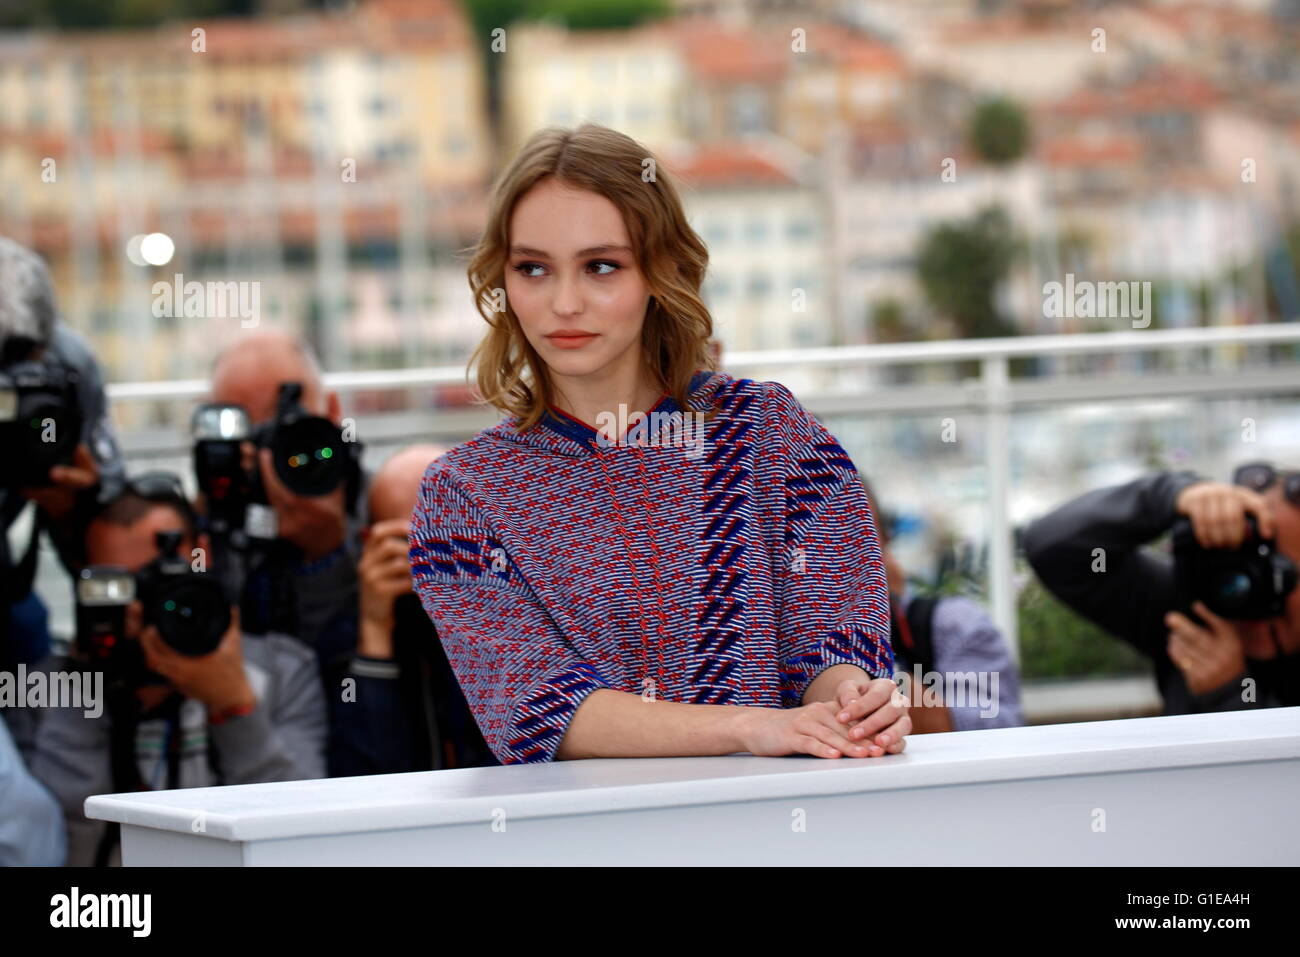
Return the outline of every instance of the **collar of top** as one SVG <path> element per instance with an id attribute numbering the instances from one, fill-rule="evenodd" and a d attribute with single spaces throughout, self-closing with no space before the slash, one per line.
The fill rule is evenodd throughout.
<path id="1" fill-rule="evenodd" d="M 539 422 L 559 435 L 578 443 L 588 450 L 594 452 L 611 446 L 606 438 L 603 444 L 599 440 L 602 430 L 575 417 L 550 403 Z M 664 393 L 647 414 L 669 414 L 682 411 L 680 406 L 668 393 Z M 688 392 L 693 395 L 704 381 L 712 374 L 701 370 L 693 375 Z M 629 429 L 624 429 L 618 440 L 618 445 L 622 445 Z"/>

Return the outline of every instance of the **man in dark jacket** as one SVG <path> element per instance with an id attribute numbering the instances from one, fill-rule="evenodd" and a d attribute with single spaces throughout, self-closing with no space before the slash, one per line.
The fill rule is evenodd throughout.
<path id="1" fill-rule="evenodd" d="M 1300 561 L 1300 501 L 1292 501 L 1294 484 L 1281 475 L 1255 488 L 1212 482 L 1189 472 L 1161 472 L 1122 485 L 1088 492 L 1032 523 L 1022 541 L 1029 562 L 1047 589 L 1077 612 L 1137 648 L 1153 661 L 1166 715 L 1300 705 L 1300 589 L 1289 594 L 1282 616 L 1262 621 L 1225 620 L 1197 601 L 1188 609 L 1179 607 L 1172 557 L 1142 548 L 1168 531 L 1180 515 L 1189 518 L 1201 548 L 1239 548 L 1249 533 L 1248 516 L 1253 516 L 1263 538 L 1275 538 L 1277 549 L 1294 562 Z"/>
<path id="2" fill-rule="evenodd" d="M 82 429 L 72 462 L 51 468 L 47 485 L 14 489 L 0 483 L 0 671 L 20 662 L 33 663 L 51 650 L 44 605 L 30 587 L 35 573 L 37 534 L 45 528 L 64 566 L 73 573 L 80 561 L 84 523 L 98 501 L 115 491 L 125 473 L 121 453 L 109 417 L 102 375 L 88 344 L 67 326 L 58 313 L 49 272 L 40 256 L 13 241 L 0 236 L 0 372 L 34 364 L 58 370 L 72 380 Z M 37 521 L 28 540 L 11 550 L 7 533 L 29 501 L 35 502 Z"/>
<path id="3" fill-rule="evenodd" d="M 419 444 L 398 451 L 377 472 L 370 487 L 369 510 L 373 523 L 367 531 L 358 570 L 360 599 L 358 611 L 342 615 L 323 632 L 320 647 L 345 651 L 331 658 L 324 677 L 331 718 L 329 761 L 331 777 L 498 765 L 474 719 L 433 626 L 414 593 L 409 564 L 409 521 L 427 465 L 446 450 Z"/>
<path id="4" fill-rule="evenodd" d="M 268 629 L 291 633 L 320 652 L 322 667 L 328 661 L 328 650 L 318 645 L 322 629 L 338 615 L 356 611 L 358 596 L 356 565 L 361 550 L 360 533 L 367 523 L 364 512 L 369 476 L 360 466 L 351 482 L 323 495 L 298 495 L 283 485 L 272 466 L 270 449 L 258 450 L 257 463 L 277 525 L 275 560 L 251 572 L 244 584 L 249 629 L 260 632 Z M 324 417 L 341 428 L 344 422 L 339 396 L 326 388 L 315 356 L 302 340 L 280 330 L 259 330 L 245 334 L 220 354 L 213 367 L 210 401 L 244 407 L 254 427 L 275 419 L 280 386 L 289 381 L 303 385 L 301 404 L 309 415 Z M 276 595 L 285 592 L 287 608 L 278 606 Z"/>

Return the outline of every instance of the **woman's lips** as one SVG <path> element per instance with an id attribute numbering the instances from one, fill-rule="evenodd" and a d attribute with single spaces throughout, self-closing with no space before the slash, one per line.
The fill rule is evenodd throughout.
<path id="1" fill-rule="evenodd" d="M 597 338 L 597 334 L 586 334 L 582 335 L 555 335 L 547 336 L 548 340 L 558 348 L 569 349 L 579 348 L 583 346 Z"/>

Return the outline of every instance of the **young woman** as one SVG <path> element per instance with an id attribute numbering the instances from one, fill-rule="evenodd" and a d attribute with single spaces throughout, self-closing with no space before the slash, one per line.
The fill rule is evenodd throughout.
<path id="1" fill-rule="evenodd" d="M 494 187 L 488 224 L 467 271 L 480 312 L 492 328 L 471 359 L 480 394 L 508 417 L 431 463 L 412 517 L 410 561 L 416 586 L 489 747 L 504 764 L 596 757 L 752 754 L 868 757 L 901 752 L 911 727 L 906 701 L 893 684 L 886 580 L 872 515 L 854 465 L 833 436 L 779 383 L 739 379 L 713 370 L 708 348 L 713 323 L 700 297 L 708 250 L 687 222 L 673 181 L 647 150 L 623 134 L 589 123 L 574 131 L 552 128 L 535 133 Z"/>

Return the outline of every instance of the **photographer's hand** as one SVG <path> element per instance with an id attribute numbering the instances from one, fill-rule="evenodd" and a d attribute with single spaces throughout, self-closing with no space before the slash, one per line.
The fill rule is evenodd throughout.
<path id="1" fill-rule="evenodd" d="M 1176 499 L 1176 511 L 1190 519 L 1198 542 L 1204 548 L 1239 547 L 1245 539 L 1248 528 L 1246 520 L 1247 513 L 1254 514 L 1261 536 L 1271 539 L 1274 535 L 1273 515 L 1267 501 L 1258 493 L 1240 486 L 1206 481 L 1186 486 Z"/>
<path id="2" fill-rule="evenodd" d="M 148 667 L 164 677 L 186 697 L 197 699 L 206 705 L 210 714 L 218 714 L 231 708 L 256 706 L 257 699 L 244 671 L 238 611 L 233 609 L 231 624 L 217 649 L 208 655 L 193 657 L 176 652 L 164 642 L 154 626 L 148 626 L 140 633 L 140 641 Z"/>
<path id="3" fill-rule="evenodd" d="M 53 484 L 49 486 L 24 488 L 20 491 L 22 495 L 32 501 L 54 521 L 62 521 L 70 515 L 75 507 L 78 495 L 85 490 L 94 487 L 99 479 L 98 466 L 88 447 L 83 443 L 76 446 L 72 464 L 52 466 L 48 477 Z"/>
<path id="4" fill-rule="evenodd" d="M 364 546 L 358 568 L 360 615 L 358 653 L 371 658 L 389 658 L 393 657 L 394 600 L 399 596 L 413 591 L 408 542 L 409 528 L 407 519 L 391 519 L 377 523 L 366 530 Z"/>
<path id="5" fill-rule="evenodd" d="M 1195 611 L 1209 626 L 1202 627 L 1178 612 L 1168 612 L 1165 617 L 1165 623 L 1170 629 L 1167 645 L 1169 657 L 1182 673 L 1189 689 L 1194 694 L 1202 694 L 1220 687 L 1239 676 L 1246 668 L 1244 652 L 1236 630 L 1232 624 L 1211 612 L 1201 601 L 1192 604 Z"/>
<path id="6" fill-rule="evenodd" d="M 300 549 L 306 561 L 313 561 L 331 553 L 343 543 L 346 530 L 345 491 L 343 485 L 324 496 L 298 496 L 286 487 L 276 474 L 269 449 L 259 449 L 260 469 L 268 500 L 276 515 L 279 536 Z"/>

